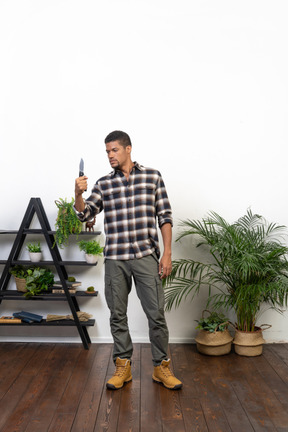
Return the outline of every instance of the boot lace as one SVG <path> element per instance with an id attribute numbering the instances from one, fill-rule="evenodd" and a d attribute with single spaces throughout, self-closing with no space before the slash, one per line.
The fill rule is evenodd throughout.
<path id="1" fill-rule="evenodd" d="M 125 374 L 127 366 L 126 364 L 124 365 L 116 365 L 116 369 L 114 373 L 114 376 L 122 377 Z"/>
<path id="2" fill-rule="evenodd" d="M 162 365 L 161 364 L 161 369 L 163 373 L 166 377 L 172 376 L 173 377 L 175 376 L 171 369 L 170 370 L 169 365 L 164 366 Z"/>

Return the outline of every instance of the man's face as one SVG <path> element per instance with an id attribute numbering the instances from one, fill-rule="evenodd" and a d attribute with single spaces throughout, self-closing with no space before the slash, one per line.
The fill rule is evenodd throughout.
<path id="1" fill-rule="evenodd" d="M 131 146 L 124 147 L 118 142 L 120 141 L 112 141 L 114 142 L 107 143 L 106 146 L 106 151 L 110 164 L 113 169 L 120 169 L 120 171 L 130 159 L 131 147 Z"/>

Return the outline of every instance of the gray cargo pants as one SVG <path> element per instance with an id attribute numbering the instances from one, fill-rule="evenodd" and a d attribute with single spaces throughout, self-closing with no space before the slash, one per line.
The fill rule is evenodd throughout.
<path id="1" fill-rule="evenodd" d="M 158 272 L 158 261 L 155 254 L 138 259 L 130 260 L 126 261 L 105 259 L 105 293 L 106 301 L 111 313 L 110 318 L 110 326 L 114 342 L 113 357 L 114 364 L 117 357 L 131 359 L 133 351 L 133 346 L 129 331 L 127 316 L 128 296 L 131 290 L 133 277 L 137 294 L 148 320 L 149 328 L 149 336 L 151 344 L 152 358 L 154 366 L 159 365 L 162 361 L 167 359 L 168 338 L 169 338 L 168 330 L 164 314 L 164 294 L 161 281 Z"/>

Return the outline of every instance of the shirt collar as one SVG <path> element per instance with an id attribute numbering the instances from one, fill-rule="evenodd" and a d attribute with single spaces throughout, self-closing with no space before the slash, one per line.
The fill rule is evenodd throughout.
<path id="1" fill-rule="evenodd" d="M 133 161 L 134 165 L 132 169 L 132 170 L 137 169 L 140 171 L 143 171 L 144 167 L 137 162 L 135 160 L 134 163 Z M 115 176 L 118 172 L 119 174 L 119 170 L 115 169 L 111 172 L 111 176 Z"/>

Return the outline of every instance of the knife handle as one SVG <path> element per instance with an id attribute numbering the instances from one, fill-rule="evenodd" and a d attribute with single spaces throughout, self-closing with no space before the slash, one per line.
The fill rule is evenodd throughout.
<path id="1" fill-rule="evenodd" d="M 79 172 L 79 177 L 80 177 L 84 176 L 84 172 L 80 171 Z M 87 191 L 87 189 L 84 190 Z"/>

